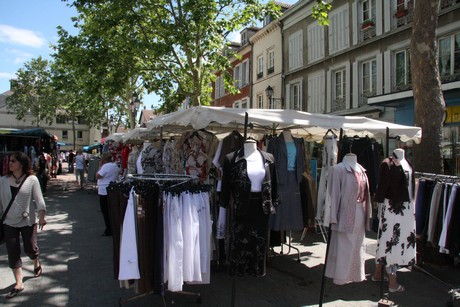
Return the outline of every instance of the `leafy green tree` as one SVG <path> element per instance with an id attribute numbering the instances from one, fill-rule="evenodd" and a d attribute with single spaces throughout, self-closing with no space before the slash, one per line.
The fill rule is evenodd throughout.
<path id="1" fill-rule="evenodd" d="M 44 121 L 48 126 L 53 123 L 56 113 L 56 109 L 58 102 L 52 84 L 52 75 L 49 61 L 42 58 L 42 56 L 25 63 L 23 68 L 19 69 L 16 74 L 16 79 L 12 81 L 11 89 L 13 94 L 7 98 L 6 102 L 7 106 L 11 113 L 15 113 L 18 120 L 25 120 L 26 116 L 29 115 L 33 116 L 32 122 L 36 127 L 40 127 Z"/>
<path id="2" fill-rule="evenodd" d="M 172 111 L 188 96 L 194 105 L 210 103 L 211 82 L 214 77 L 213 71 L 226 71 L 230 64 L 227 56 L 222 53 L 223 47 L 229 43 L 227 39 L 229 34 L 253 23 L 267 14 L 277 14 L 278 9 L 272 1 L 265 5 L 256 0 L 196 0 L 176 1 L 154 0 L 75 0 L 69 4 L 75 6 L 79 14 L 74 20 L 80 31 L 77 36 L 72 36 L 61 29 L 59 45 L 57 51 L 75 65 L 80 74 L 88 78 L 88 92 L 97 93 L 102 90 L 110 98 L 120 97 L 129 108 L 132 92 L 139 86 L 149 93 L 154 92 L 162 98 L 163 110 Z"/>

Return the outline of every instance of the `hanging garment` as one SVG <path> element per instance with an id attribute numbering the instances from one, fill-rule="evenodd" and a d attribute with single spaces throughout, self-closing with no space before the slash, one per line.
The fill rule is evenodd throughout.
<path id="1" fill-rule="evenodd" d="M 169 139 L 164 145 L 162 159 L 164 167 L 164 172 L 168 174 L 183 174 L 183 165 L 182 163 L 183 159 L 182 152 L 178 146 L 178 142 L 174 139 Z"/>
<path id="2" fill-rule="evenodd" d="M 366 173 L 368 178 L 370 191 L 371 195 L 375 193 L 379 176 L 379 165 L 381 160 L 379 152 L 379 145 L 377 141 L 368 137 L 364 137 L 360 138 L 356 137 L 345 137 L 341 141 L 339 145 L 340 150 L 338 160 L 338 162 L 342 161 L 344 156 L 349 153 L 353 153 L 357 155 L 358 163 L 366 169 Z"/>
<path id="3" fill-rule="evenodd" d="M 120 264 L 118 280 L 140 279 L 139 264 L 138 260 L 137 245 L 136 232 L 135 225 L 134 202 L 133 197 L 134 192 L 131 189 L 130 195 L 127 206 L 125 216 L 123 221 L 123 225 L 121 238 L 120 255 Z"/>
<path id="4" fill-rule="evenodd" d="M 449 226 L 451 222 L 454 210 L 456 200 L 458 202 L 457 193 L 458 195 L 457 191 L 459 186 L 458 185 L 454 185 L 451 192 L 444 221 L 443 222 L 443 226 L 439 243 L 440 252 L 445 254 L 449 254 L 450 252 L 449 247 L 450 247 L 447 240 L 449 230 Z M 457 205 L 458 208 L 458 203 Z"/>
<path id="5" fill-rule="evenodd" d="M 286 142 L 284 138 L 284 134 L 280 134 L 280 136 L 270 139 L 266 152 L 273 154 L 275 162 L 278 178 L 278 193 L 280 197 L 279 207 L 276 214 L 271 216 L 269 221 L 270 229 L 275 231 L 286 230 L 301 230 L 305 227 L 304 222 L 303 214 L 300 191 L 300 184 L 303 178 L 302 174 L 304 169 L 304 141 L 300 138 L 292 138 L 293 142 Z"/>
<path id="6" fill-rule="evenodd" d="M 128 169 L 127 173 L 130 174 L 137 174 L 137 167 L 136 163 L 140 153 L 139 149 L 135 146 L 133 146 L 129 154 L 127 164 L 127 169 Z"/>
<path id="7" fill-rule="evenodd" d="M 323 138 L 324 142 L 324 146 L 322 154 L 322 165 L 321 170 L 320 181 L 318 187 L 318 193 L 316 213 L 316 219 L 319 225 L 329 226 L 330 211 L 330 207 L 326 206 L 327 179 L 330 167 L 332 167 L 337 164 L 337 157 L 338 153 L 337 140 L 334 136 L 328 136 Z"/>
<path id="8" fill-rule="evenodd" d="M 151 174 L 164 174 L 164 168 L 161 156 L 161 151 L 156 144 L 151 143 L 145 148 L 141 152 L 140 157 L 141 159 L 142 173 Z M 138 172 L 141 173 L 139 170 L 138 168 Z"/>
<path id="9" fill-rule="evenodd" d="M 185 139 L 183 143 L 185 163 L 185 174 L 198 177 L 201 182 L 205 182 L 207 180 L 212 163 L 212 158 L 215 154 L 219 142 L 216 136 L 213 134 L 204 130 L 199 130 L 186 135 Z"/>

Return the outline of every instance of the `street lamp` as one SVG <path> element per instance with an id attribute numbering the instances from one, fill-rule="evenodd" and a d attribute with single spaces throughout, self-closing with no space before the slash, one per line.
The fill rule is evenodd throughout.
<path id="1" fill-rule="evenodd" d="M 134 120 L 134 125 L 136 125 L 136 119 L 137 113 L 139 109 L 141 102 L 138 97 L 138 94 L 135 92 L 133 92 L 132 97 L 131 106 L 131 110 Z"/>
<path id="2" fill-rule="evenodd" d="M 274 91 L 272 87 L 269 84 L 268 86 L 265 90 L 267 96 L 269 101 L 269 108 L 272 109 L 274 104 L 274 101 L 279 100 L 281 104 L 281 108 L 283 108 L 283 98 L 274 98 L 273 95 Z"/>

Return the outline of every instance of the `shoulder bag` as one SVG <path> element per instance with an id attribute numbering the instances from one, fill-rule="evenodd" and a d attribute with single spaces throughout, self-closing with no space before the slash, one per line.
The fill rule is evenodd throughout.
<path id="1" fill-rule="evenodd" d="M 19 191 L 21 187 L 27 178 L 28 176 L 27 174 L 21 182 L 16 192 L 12 197 L 7 207 L 0 220 L 0 245 L 4 243 L 5 242 L 4 233 L 4 227 L 3 223 L 6 216 Z"/>

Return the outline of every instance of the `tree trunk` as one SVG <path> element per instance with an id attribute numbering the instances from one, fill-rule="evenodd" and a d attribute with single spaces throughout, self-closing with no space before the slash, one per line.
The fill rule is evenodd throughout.
<path id="1" fill-rule="evenodd" d="M 421 143 L 414 146 L 414 167 L 416 171 L 432 173 L 443 173 L 443 164 L 441 148 L 442 134 L 442 125 L 444 114 L 445 104 L 441 88 L 441 84 L 438 67 L 438 48 L 436 34 L 438 19 L 440 0 L 424 0 L 415 2 L 413 26 L 412 27 L 412 36 L 410 50 L 411 54 L 412 80 L 414 99 L 414 113 L 415 125 L 422 128 L 422 139 Z"/>

